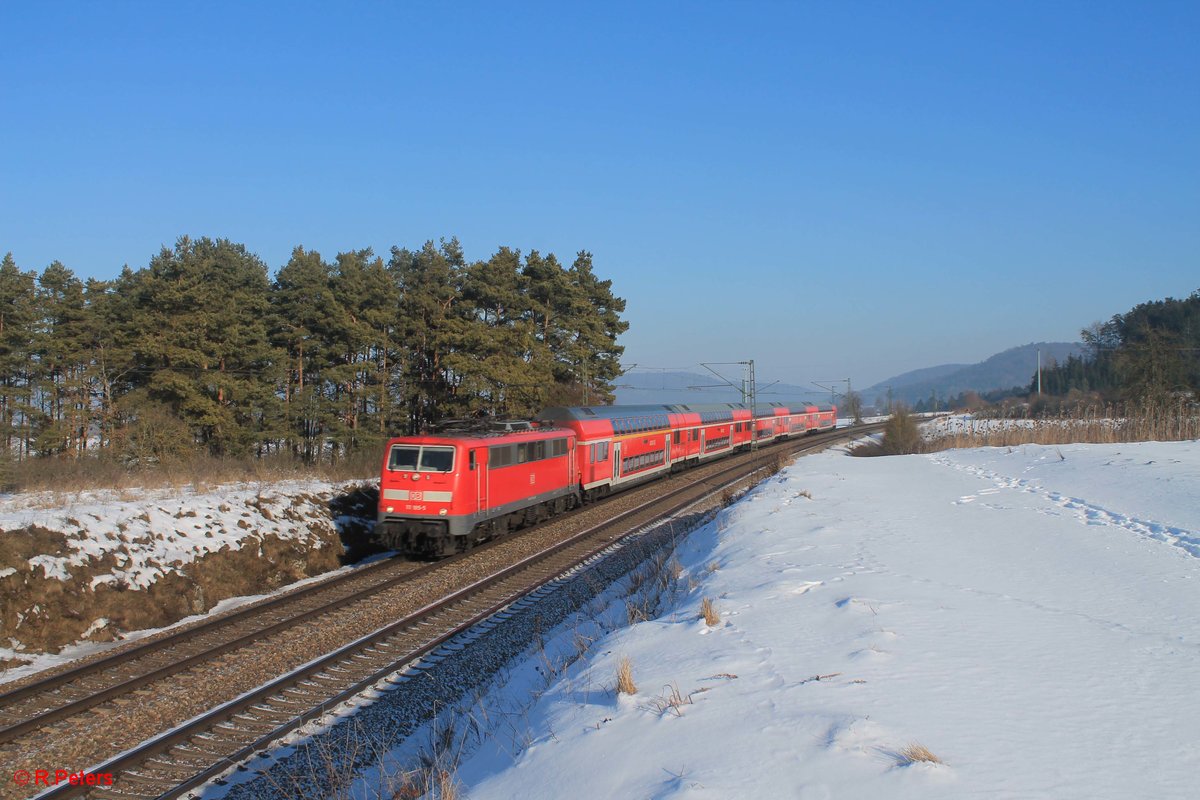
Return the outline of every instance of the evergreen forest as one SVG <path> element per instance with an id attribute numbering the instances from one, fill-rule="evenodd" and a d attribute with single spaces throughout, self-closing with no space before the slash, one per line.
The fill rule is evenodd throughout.
<path id="1" fill-rule="evenodd" d="M 1200 291 L 1184 299 L 1169 298 L 1140 304 L 1124 314 L 1115 315 L 1107 322 L 1094 324 L 1080 333 L 1089 351 L 1084 357 L 1072 357 L 1041 372 L 1041 392 L 1053 396 L 1097 394 L 1107 401 L 1129 402 L 1153 406 L 1200 399 Z M 1029 388 L 1031 394 L 1037 391 L 1037 379 L 1035 375 Z"/>
<path id="2" fill-rule="evenodd" d="M 336 462 L 363 450 L 377 450 L 386 437 L 425 430 L 435 422 L 452 418 L 527 416 L 548 405 L 611 402 L 612 381 L 619 375 L 625 303 L 594 271 L 591 254 L 582 250 L 568 267 L 553 256 L 501 247 L 486 260 L 468 262 L 457 239 L 427 242 L 417 250 L 393 247 L 386 261 L 368 249 L 340 253 L 332 260 L 298 246 L 272 279 L 265 263 L 243 245 L 224 239 L 182 237 L 139 269 L 125 268 L 115 280 L 81 279 L 58 261 L 38 273 L 21 269 L 9 253 L 0 264 L 0 425 L 4 458 L 21 462 L 36 458 L 101 456 L 136 465 L 203 454 L 224 458 L 285 454 L 308 463 Z"/>

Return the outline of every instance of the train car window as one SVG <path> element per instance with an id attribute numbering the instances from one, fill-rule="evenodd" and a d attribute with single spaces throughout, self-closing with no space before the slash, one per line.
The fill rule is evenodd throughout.
<path id="1" fill-rule="evenodd" d="M 454 449 L 450 447 L 423 447 L 420 460 L 420 472 L 452 472 L 454 457 Z"/>
<path id="2" fill-rule="evenodd" d="M 469 451 L 469 470 L 473 471 L 477 469 L 476 456 L 476 450 L 473 449 Z"/>
<path id="3" fill-rule="evenodd" d="M 388 470 L 397 470 L 416 471 L 418 463 L 420 448 L 415 446 L 402 446 L 398 445 L 392 447 L 389 454 Z"/>
<path id="4" fill-rule="evenodd" d="M 568 439 L 558 439 L 551 442 L 552 451 L 551 453 L 551 457 L 559 457 L 567 454 L 568 448 Z"/>
<path id="5" fill-rule="evenodd" d="M 609 446 L 609 442 L 604 442 L 597 444 L 597 462 L 604 462 L 608 460 Z"/>
<path id="6" fill-rule="evenodd" d="M 673 440 L 675 445 L 681 444 L 682 436 L 681 431 L 675 431 L 674 433 Z"/>
<path id="7" fill-rule="evenodd" d="M 528 448 L 527 444 L 524 443 L 516 445 L 517 452 L 516 453 L 516 463 L 526 463 L 528 460 Z"/>

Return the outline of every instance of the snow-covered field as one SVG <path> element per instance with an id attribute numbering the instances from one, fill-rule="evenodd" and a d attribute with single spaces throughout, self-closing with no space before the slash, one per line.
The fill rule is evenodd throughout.
<path id="1" fill-rule="evenodd" d="M 1200 443 L 1186 442 L 977 449 L 905 457 L 849 458 L 840 450 L 801 459 L 691 536 L 678 553 L 685 570 L 678 600 L 656 619 L 610 632 L 507 723 L 514 736 L 488 736 L 456 771 L 462 794 L 475 800 L 490 798 L 784 798 L 1188 798 L 1200 796 L 1200 487 Z M 615 693 L 618 663 L 629 658 L 637 694 Z M 905 747 L 920 743 L 942 763 L 907 762 Z M 721 620 L 711 627 L 698 617 L 702 598 L 712 598 Z"/>

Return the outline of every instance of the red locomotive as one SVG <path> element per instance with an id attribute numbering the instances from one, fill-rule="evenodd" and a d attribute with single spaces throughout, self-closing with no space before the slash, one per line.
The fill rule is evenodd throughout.
<path id="1" fill-rule="evenodd" d="M 541 520 L 622 488 L 749 447 L 753 439 L 758 442 L 835 428 L 836 407 L 827 405 L 769 403 L 757 405 L 754 414 L 746 403 L 562 407 L 545 409 L 535 423 L 497 423 L 490 427 L 392 439 L 388 443 L 382 467 L 376 538 L 385 546 L 414 554 L 438 556 L 465 551 L 473 544 Z"/>

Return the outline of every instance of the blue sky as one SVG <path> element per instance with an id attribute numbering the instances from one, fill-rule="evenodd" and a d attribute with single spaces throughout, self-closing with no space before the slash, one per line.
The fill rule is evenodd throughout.
<path id="1" fill-rule="evenodd" d="M 975 362 L 1018 343 L 1075 339 L 1080 328 L 1142 302 L 1200 290 L 1200 3 L 602 3 L 306 4 L 78 2 L 0 4 L 0 249 L 36 271 L 57 258 L 82 276 L 113 277 L 125 263 L 136 269 L 180 235 L 226 237 L 244 243 L 275 271 L 300 244 L 331 257 L 341 250 L 419 245 L 426 240 L 457 235 L 471 258 L 484 258 L 501 245 L 554 252 L 567 263 L 583 248 L 628 303 L 625 363 L 654 368 L 755 358 L 760 376 L 797 383 L 848 376 L 860 387 L 903 371 L 948 362 Z"/>

